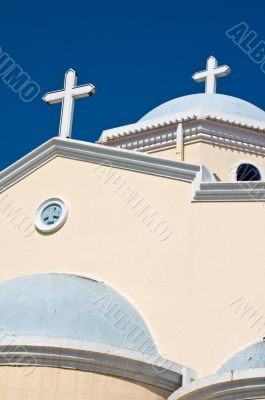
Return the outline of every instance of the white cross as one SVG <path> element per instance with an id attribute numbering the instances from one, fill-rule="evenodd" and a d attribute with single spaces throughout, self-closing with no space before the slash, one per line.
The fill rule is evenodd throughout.
<path id="1" fill-rule="evenodd" d="M 216 58 L 212 56 L 208 58 L 206 70 L 195 73 L 192 77 L 195 81 L 199 83 L 205 81 L 206 83 L 205 92 L 208 93 L 216 93 L 216 84 L 217 78 L 219 78 L 227 76 L 231 71 L 230 67 L 226 65 L 225 65 L 218 67 L 218 62 Z"/>
<path id="2" fill-rule="evenodd" d="M 77 81 L 77 77 L 76 73 L 73 69 L 69 69 L 65 74 L 64 89 L 47 93 L 43 96 L 43 100 L 49 104 L 54 104 L 62 102 L 59 136 L 62 138 L 71 138 L 73 115 L 75 99 L 84 98 L 82 97 L 91 96 L 96 92 L 96 88 L 91 84 L 76 86 Z"/>

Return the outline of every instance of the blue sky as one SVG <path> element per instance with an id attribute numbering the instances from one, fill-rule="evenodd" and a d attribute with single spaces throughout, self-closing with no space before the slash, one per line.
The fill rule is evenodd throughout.
<path id="1" fill-rule="evenodd" d="M 96 141 L 102 130 L 135 122 L 154 107 L 170 99 L 193 93 L 203 92 L 204 85 L 193 82 L 190 75 L 204 68 L 208 55 L 215 55 L 221 64 L 228 64 L 233 69 L 232 74 L 218 82 L 218 92 L 243 98 L 265 109 L 264 83 L 265 75 L 258 66 L 224 34 L 227 30 L 243 20 L 257 33 L 259 40 L 265 40 L 264 19 L 264 2 L 254 0 L 250 2 L 234 1 L 227 2 L 197 1 L 131 1 L 49 1 L 18 0 L 1 3 L 0 45 L 15 61 L 42 88 L 39 95 L 33 102 L 25 103 L 0 79 L 1 154 L 0 165 L 1 170 L 49 139 L 57 135 L 60 116 L 60 105 L 47 106 L 40 97 L 48 91 L 62 89 L 65 72 L 70 66 L 78 71 L 78 84 L 93 83 L 97 88 L 96 96 L 76 101 L 73 131 L 73 139 Z"/>

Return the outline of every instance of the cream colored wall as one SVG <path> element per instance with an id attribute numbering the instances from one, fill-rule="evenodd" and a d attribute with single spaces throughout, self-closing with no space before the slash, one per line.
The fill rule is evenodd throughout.
<path id="1" fill-rule="evenodd" d="M 184 149 L 184 161 L 189 163 L 198 164 L 202 164 L 218 177 L 221 181 L 228 182 L 234 181 L 234 174 L 239 163 L 243 162 L 247 162 L 251 163 L 259 168 L 262 174 L 262 177 L 265 181 L 265 157 L 258 155 L 245 152 L 211 144 L 200 141 L 189 144 L 185 144 Z M 174 147 L 152 153 L 155 155 L 161 157 L 179 160 L 179 155 L 177 155 L 175 145 Z"/>
<path id="2" fill-rule="evenodd" d="M 64 369 L 43 367 L 35 368 L 33 372 L 29 375 L 23 375 L 23 368 L 11 367 L 0 367 L 0 398 L 7 400 L 57 400 L 61 399 L 66 400 L 116 400 L 118 399 L 129 400 L 133 399 L 138 400 L 146 399 L 147 400 L 157 400 L 166 399 L 170 393 L 165 390 L 160 390 L 147 384 L 136 384 L 128 380 L 117 379 L 110 376 L 99 375 L 91 373 Z"/>
<path id="3" fill-rule="evenodd" d="M 103 280 L 129 299 L 138 309 L 146 320 L 163 356 L 198 370 L 200 376 L 212 374 L 231 354 L 257 339 L 258 334 L 249 324 L 247 318 L 240 318 L 227 306 L 242 296 L 264 316 L 264 267 L 265 207 L 260 203 L 191 203 L 191 184 L 183 182 L 119 169 L 116 175 L 129 182 L 134 191 L 139 192 L 161 216 L 173 226 L 173 233 L 166 241 L 160 241 L 124 204 L 121 197 L 114 193 L 115 186 L 100 180 L 93 164 L 60 158 L 56 158 L 11 188 L 7 192 L 10 199 L 14 199 L 27 214 L 33 217 L 39 204 L 49 197 L 59 197 L 65 199 L 69 206 L 69 217 L 63 228 L 53 235 L 44 236 L 36 232 L 31 236 L 25 238 L 12 224 L 8 218 L 0 213 L 1 239 L 1 281 L 22 275 L 55 271 L 83 274 Z"/>
<path id="4" fill-rule="evenodd" d="M 155 156 L 177 160 L 181 159 L 178 152 L 177 154 L 176 145 L 172 145 L 174 146 L 164 148 L 157 150 L 148 152 L 149 154 L 153 154 Z"/>
<path id="5" fill-rule="evenodd" d="M 258 167 L 261 172 L 263 178 L 265 181 L 265 157 L 237 150 L 233 150 L 222 146 L 215 146 L 208 143 L 200 142 L 185 146 L 185 162 L 198 163 L 201 159 L 200 163 L 204 165 L 222 181 L 229 182 L 234 181 L 236 168 L 241 163 L 248 162 Z"/>

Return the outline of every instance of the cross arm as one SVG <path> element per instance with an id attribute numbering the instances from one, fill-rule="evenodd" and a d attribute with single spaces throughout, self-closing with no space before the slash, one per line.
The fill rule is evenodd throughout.
<path id="1" fill-rule="evenodd" d="M 229 66 L 225 65 L 218 67 L 218 77 L 222 77 L 226 76 L 231 72 L 231 68 Z"/>
<path id="2" fill-rule="evenodd" d="M 61 102 L 64 97 L 64 90 L 59 90 L 61 91 L 57 91 L 47 92 L 42 98 L 43 100 L 49 104 L 55 104 Z"/>
<path id="3" fill-rule="evenodd" d="M 192 77 L 192 79 L 199 83 L 204 81 L 207 75 L 206 76 L 206 71 L 202 71 L 195 73 Z"/>
<path id="4" fill-rule="evenodd" d="M 84 97 L 91 96 L 96 93 L 96 88 L 94 85 L 90 84 L 85 84 L 87 85 L 81 85 L 77 87 L 76 87 L 72 90 L 72 94 L 75 99 L 79 99 Z"/>

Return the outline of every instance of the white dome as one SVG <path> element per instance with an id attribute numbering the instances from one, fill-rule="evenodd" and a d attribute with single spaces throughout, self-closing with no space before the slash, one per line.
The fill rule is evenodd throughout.
<path id="1" fill-rule="evenodd" d="M 142 117 L 140 121 L 150 120 L 155 118 L 164 117 L 177 113 L 185 112 L 197 109 L 199 109 L 203 112 L 208 113 L 211 111 L 217 111 L 236 116 L 259 121 L 265 121 L 265 111 L 248 102 L 238 98 L 220 94 L 208 94 L 205 93 L 201 94 L 197 94 L 180 97 L 167 102 L 157 107 Z"/>
<path id="2" fill-rule="evenodd" d="M 265 368 L 265 343 L 263 340 L 253 344 L 242 350 L 234 354 L 231 358 L 227 360 L 224 364 L 218 371 L 218 373 L 228 372 L 232 370 L 238 370 L 254 368 Z"/>
<path id="3" fill-rule="evenodd" d="M 9 335 L 20 336 L 34 336 L 80 340 L 85 340 L 98 343 L 108 344 L 141 352 L 141 345 L 143 341 L 150 343 L 149 347 L 150 353 L 157 354 L 157 350 L 147 326 L 138 311 L 122 296 L 104 283 L 78 276 L 63 274 L 40 274 L 20 277 L 12 280 L 0 283 L 0 317 L 1 325 Z M 126 320 L 127 331 L 121 323 L 124 316 Z"/>

